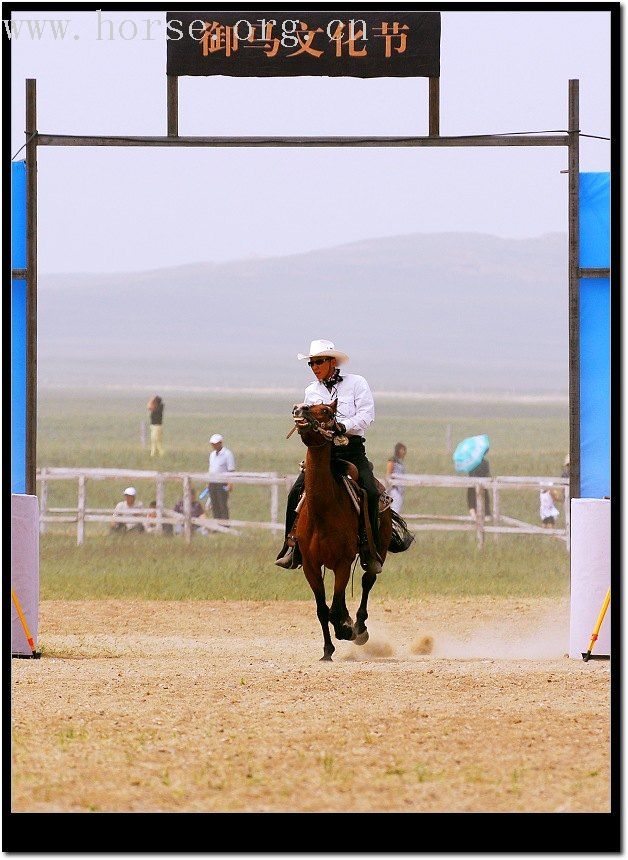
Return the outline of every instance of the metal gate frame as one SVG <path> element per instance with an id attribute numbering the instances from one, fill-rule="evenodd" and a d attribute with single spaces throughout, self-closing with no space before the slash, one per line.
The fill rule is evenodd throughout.
<path id="1" fill-rule="evenodd" d="M 451 136 L 441 136 L 439 132 L 440 100 L 439 78 L 429 78 L 429 136 L 424 136 L 290 137 L 203 136 L 185 137 L 178 135 L 178 77 L 167 76 L 166 106 L 167 110 L 167 134 L 163 136 L 105 136 L 44 134 L 37 130 L 36 79 L 26 79 L 27 252 L 27 269 L 12 271 L 12 278 L 27 278 L 26 493 L 36 493 L 37 364 L 37 151 L 41 146 L 88 147 L 158 146 L 173 147 L 352 147 L 567 147 L 568 156 L 568 276 L 569 330 L 569 411 L 570 497 L 580 497 L 580 392 L 579 281 L 581 277 L 609 277 L 609 269 L 580 269 L 579 260 L 579 79 L 570 79 L 568 86 L 568 129 L 557 133 Z"/>

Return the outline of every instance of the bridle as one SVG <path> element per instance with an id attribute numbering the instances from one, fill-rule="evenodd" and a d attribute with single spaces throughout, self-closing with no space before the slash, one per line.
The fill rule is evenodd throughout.
<path id="1" fill-rule="evenodd" d="M 293 407 L 292 413 L 295 424 L 295 428 L 301 436 L 303 431 L 308 430 L 319 434 L 326 440 L 319 445 L 310 447 L 319 447 L 330 442 L 337 444 L 348 444 L 337 441 L 338 439 L 347 437 L 341 436 L 337 421 L 334 414 L 329 421 L 323 422 L 311 415 L 308 405 L 297 405 Z"/>

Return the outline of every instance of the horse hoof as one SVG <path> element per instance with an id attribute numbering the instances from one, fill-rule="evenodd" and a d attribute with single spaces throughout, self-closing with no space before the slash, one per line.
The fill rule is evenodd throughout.
<path id="1" fill-rule="evenodd" d="M 364 645 L 368 641 L 369 637 L 368 629 L 367 631 L 366 628 L 363 632 L 355 636 L 354 643 L 359 646 Z"/>
<path id="2" fill-rule="evenodd" d="M 332 658 L 331 655 L 329 655 L 325 654 L 321 659 L 320 657 L 320 662 L 332 662 Z"/>

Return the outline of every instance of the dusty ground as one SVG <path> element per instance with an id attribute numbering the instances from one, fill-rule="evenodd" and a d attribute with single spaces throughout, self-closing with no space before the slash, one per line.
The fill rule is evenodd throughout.
<path id="1" fill-rule="evenodd" d="M 44 602 L 41 607 L 40 642 L 46 651 L 41 661 L 13 661 L 13 809 L 17 811 L 599 811 L 609 811 L 609 663 L 587 663 L 566 659 L 567 607 L 545 599 L 431 599 L 413 602 L 371 601 L 371 640 L 363 649 L 339 642 L 333 664 L 319 662 L 323 643 L 312 603 L 224 603 Z M 435 641 L 432 654 L 420 655 L 428 635 Z"/>

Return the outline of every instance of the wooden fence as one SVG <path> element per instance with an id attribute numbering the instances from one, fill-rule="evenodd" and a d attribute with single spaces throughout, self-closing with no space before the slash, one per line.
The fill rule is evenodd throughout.
<path id="1" fill-rule="evenodd" d="M 283 532 L 283 510 L 279 519 L 279 487 L 289 490 L 297 475 L 279 475 L 275 472 L 235 472 L 216 474 L 189 472 L 164 472 L 127 469 L 45 467 L 37 471 L 40 503 L 40 532 L 44 532 L 48 523 L 77 523 L 77 545 L 83 545 L 85 538 L 85 524 L 89 522 L 112 523 L 113 509 L 87 508 L 87 482 L 113 480 L 118 481 L 155 480 L 156 509 L 138 508 L 125 517 L 116 514 L 116 522 L 147 525 L 162 534 L 164 524 L 180 525 L 186 542 L 191 542 L 194 526 L 235 535 L 239 528 L 252 528 Z M 402 513 L 412 531 L 475 531 L 478 548 L 483 548 L 486 534 L 525 534 L 540 535 L 564 541 L 569 552 L 569 504 L 565 504 L 565 528 L 546 528 L 503 515 L 500 509 L 500 490 L 535 489 L 548 485 L 563 488 L 567 499 L 569 482 L 564 478 L 499 476 L 492 478 L 475 478 L 451 476 L 406 474 L 391 476 L 385 481 L 388 487 L 476 488 L 476 517 Z M 269 521 L 226 520 L 193 517 L 191 491 L 193 481 L 200 483 L 228 483 L 270 487 Z M 48 489 L 51 481 L 77 481 L 77 506 L 73 508 L 48 507 Z M 164 506 L 164 491 L 166 482 L 182 483 L 183 513 L 178 513 Z M 493 512 L 491 518 L 484 515 L 484 489 L 491 493 Z"/>
<path id="2" fill-rule="evenodd" d="M 538 534 L 564 541 L 568 552 L 570 544 L 570 518 L 568 501 L 564 506 L 565 528 L 550 528 L 525 522 L 501 513 L 500 490 L 533 489 L 539 492 L 542 487 L 562 488 L 565 498 L 569 500 L 569 480 L 564 478 L 504 476 L 481 478 L 435 475 L 406 474 L 391 476 L 386 480 L 387 487 L 427 487 L 475 489 L 475 517 L 401 513 L 411 530 L 476 531 L 478 548 L 484 547 L 485 534 Z M 485 514 L 485 489 L 492 498 L 492 514 L 489 518 Z"/>

